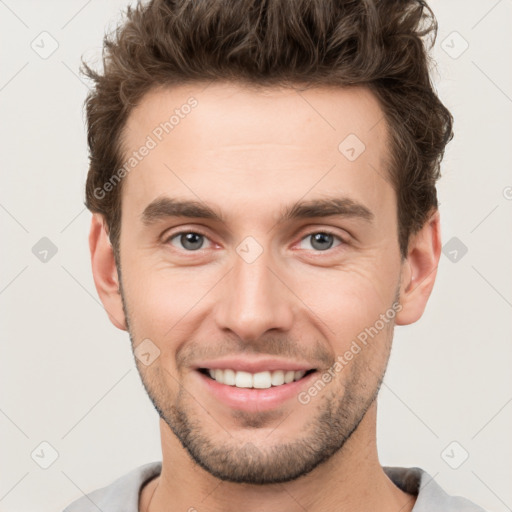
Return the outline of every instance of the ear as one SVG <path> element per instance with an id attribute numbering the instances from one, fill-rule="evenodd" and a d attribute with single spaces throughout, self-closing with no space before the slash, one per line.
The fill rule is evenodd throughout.
<path id="1" fill-rule="evenodd" d="M 113 248 L 110 242 L 103 218 L 100 214 L 95 213 L 92 218 L 89 236 L 89 248 L 90 248 L 93 277 L 98 294 L 109 317 L 110 321 L 118 328 L 122 330 L 127 330 L 126 321 L 123 309 L 121 295 L 119 289 L 119 280 L 115 261 Z"/>
<path id="2" fill-rule="evenodd" d="M 406 325 L 414 323 L 421 318 L 434 285 L 441 252 L 441 242 L 440 219 L 439 211 L 436 209 L 429 217 L 422 228 L 412 236 L 409 242 L 408 255 L 402 266 L 400 294 L 400 302 L 402 309 L 396 316 L 396 325 Z"/>

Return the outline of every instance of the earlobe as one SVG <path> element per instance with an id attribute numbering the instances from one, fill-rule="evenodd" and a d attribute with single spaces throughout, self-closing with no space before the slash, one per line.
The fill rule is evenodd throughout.
<path id="1" fill-rule="evenodd" d="M 89 245 L 91 257 L 92 271 L 96 289 L 111 322 L 118 328 L 122 330 L 127 330 L 126 321 L 123 309 L 121 296 L 119 288 L 119 280 L 112 246 L 110 242 L 104 221 L 102 215 L 94 213 L 92 218 L 89 236 Z"/>
<path id="2" fill-rule="evenodd" d="M 408 255 L 402 266 L 400 301 L 403 309 L 396 315 L 396 325 L 409 325 L 420 319 L 424 311 L 434 285 L 441 252 L 441 236 L 439 211 L 435 210 L 421 229 L 416 234 L 412 235 L 409 244 Z"/>

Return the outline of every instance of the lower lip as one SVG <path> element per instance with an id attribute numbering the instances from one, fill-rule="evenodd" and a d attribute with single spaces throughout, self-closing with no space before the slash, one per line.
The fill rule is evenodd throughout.
<path id="1" fill-rule="evenodd" d="M 222 384 L 200 372 L 196 371 L 198 375 L 211 394 L 216 398 L 231 408 L 251 412 L 258 412 L 271 410 L 280 407 L 292 398 L 297 397 L 301 390 L 309 385 L 309 383 L 316 375 L 316 371 L 311 373 L 299 380 L 289 383 L 264 389 L 244 388 Z"/>

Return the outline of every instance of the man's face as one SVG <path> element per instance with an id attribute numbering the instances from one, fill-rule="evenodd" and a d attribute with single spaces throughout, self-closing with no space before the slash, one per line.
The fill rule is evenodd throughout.
<path id="1" fill-rule="evenodd" d="M 155 91 L 145 97 L 129 117 L 123 137 L 126 160 L 151 138 L 155 143 L 123 182 L 120 257 L 124 311 L 134 347 L 148 339 L 161 353 L 149 366 L 136 359 L 144 385 L 157 410 L 196 462 L 220 479 L 257 483 L 266 483 L 291 480 L 310 471 L 342 447 L 374 401 L 387 364 L 393 331 L 393 304 L 397 299 L 401 272 L 395 192 L 386 178 L 387 134 L 382 112 L 372 93 L 362 89 L 314 89 L 300 93 L 288 88 L 255 92 L 227 84 L 198 85 Z M 298 369 L 311 371 L 297 381 L 262 389 L 241 388 L 212 380 L 207 370 L 248 370 L 262 386 L 283 381 L 278 370 Z M 174 217 L 166 200 L 191 201 L 218 214 L 216 219 L 201 215 L 196 210 Z M 197 102 L 168 133 L 157 128 L 193 96 Z M 241 385 L 251 385 L 251 376 L 226 372 Z M 332 199 L 330 212 L 316 210 L 314 202 Z M 331 366 L 331 379 L 321 380 Z M 345 363 L 333 369 L 340 356 Z M 353 359 L 343 356 L 352 349 Z M 296 208 L 306 202 L 311 208 Z"/>

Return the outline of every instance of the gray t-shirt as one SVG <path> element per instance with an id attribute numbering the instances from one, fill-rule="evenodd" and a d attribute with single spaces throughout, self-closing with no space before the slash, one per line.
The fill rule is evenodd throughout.
<path id="1" fill-rule="evenodd" d="M 94 491 L 80 498 L 69 505 L 63 512 L 112 512 L 138 512 L 138 505 L 141 488 L 150 480 L 159 475 L 161 471 L 161 462 L 152 462 L 139 467 L 122 476 L 108 486 Z M 383 470 L 396 486 L 408 493 L 418 496 L 412 512 L 486 512 L 481 507 L 462 497 L 448 495 L 433 479 L 428 473 L 418 467 L 408 468 L 383 466 Z"/>

